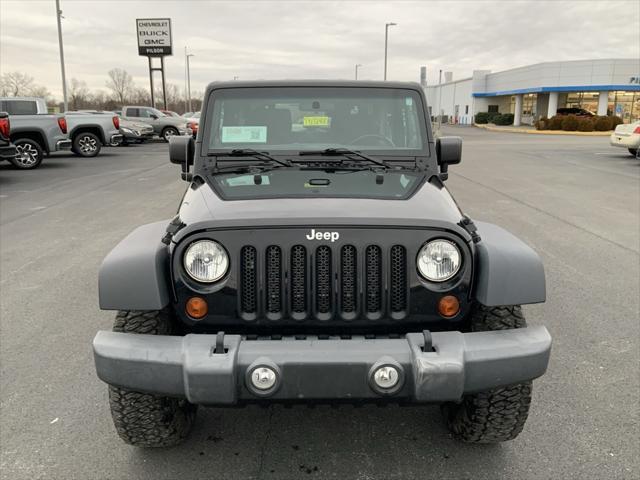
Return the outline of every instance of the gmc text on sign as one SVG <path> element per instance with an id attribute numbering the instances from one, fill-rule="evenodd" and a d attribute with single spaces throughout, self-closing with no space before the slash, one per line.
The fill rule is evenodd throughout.
<path id="1" fill-rule="evenodd" d="M 150 56 L 161 56 L 172 55 L 171 19 L 167 18 L 155 18 L 151 19 L 136 19 L 139 55 Z"/>

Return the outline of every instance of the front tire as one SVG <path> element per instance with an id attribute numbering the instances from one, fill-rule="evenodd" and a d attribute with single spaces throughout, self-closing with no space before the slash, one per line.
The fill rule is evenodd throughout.
<path id="1" fill-rule="evenodd" d="M 167 142 L 169 142 L 169 139 L 174 136 L 179 135 L 179 133 L 177 129 L 173 127 L 166 127 L 162 132 L 162 138 Z"/>
<path id="2" fill-rule="evenodd" d="M 628 150 L 631 155 L 635 157 L 640 153 L 640 149 L 636 149 L 630 148 Z"/>
<path id="3" fill-rule="evenodd" d="M 140 447 L 166 447 L 176 445 L 184 441 L 190 432 L 196 415 L 197 407 L 186 400 L 143 393 L 109 385 L 109 402 L 114 425 L 120 437 L 128 444 Z M 157 311 L 119 311 L 112 331 L 138 334 L 169 335 L 173 332 L 174 320 L 173 313 L 167 309 Z"/>
<path id="4" fill-rule="evenodd" d="M 86 158 L 91 158 L 97 156 L 101 150 L 101 142 L 97 135 L 89 132 L 84 132 L 76 135 L 73 140 L 72 150 L 77 155 Z"/>
<path id="5" fill-rule="evenodd" d="M 42 162 L 44 156 L 42 148 L 39 143 L 33 140 L 24 138 L 22 139 L 18 139 L 13 142 L 16 148 L 16 152 L 15 156 L 11 161 L 14 167 L 23 170 L 31 170 L 39 167 Z"/>
<path id="6" fill-rule="evenodd" d="M 523 428 L 527 418 L 531 400 L 532 382 L 518 384 L 463 396 L 461 403 L 448 403 L 443 406 L 443 412 L 449 429 L 457 439 L 472 443 L 495 443 L 507 441 L 516 438 Z M 510 306 L 490 307 L 478 305 L 472 314 L 471 321 L 471 331 L 481 331 L 502 330 L 526 327 L 526 322 L 519 305 Z"/>

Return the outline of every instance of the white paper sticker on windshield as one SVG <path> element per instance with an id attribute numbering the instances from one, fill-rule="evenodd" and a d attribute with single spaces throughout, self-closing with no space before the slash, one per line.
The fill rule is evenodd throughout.
<path id="1" fill-rule="evenodd" d="M 221 143 L 267 143 L 267 126 L 224 126 L 222 129 L 222 134 Z"/>

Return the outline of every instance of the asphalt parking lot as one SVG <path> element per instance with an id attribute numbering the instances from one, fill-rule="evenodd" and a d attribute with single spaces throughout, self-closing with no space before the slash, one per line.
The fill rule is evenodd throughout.
<path id="1" fill-rule="evenodd" d="M 140 450 L 123 444 L 115 433 L 108 410 L 106 387 L 95 376 L 90 343 L 97 330 L 111 328 L 113 313 L 100 311 L 97 304 L 97 272 L 104 255 L 136 225 L 172 217 L 186 185 L 179 180 L 179 167 L 169 164 L 165 143 L 107 149 L 96 159 L 81 159 L 65 154 L 47 159 L 37 171 L 18 172 L 0 163 L 0 353 L 1 387 L 0 442 L 2 449 L 0 475 L 5 479 L 173 479 L 177 478 L 246 479 L 270 478 L 407 479 L 419 478 L 484 479 L 590 478 L 631 479 L 640 477 L 638 450 L 640 301 L 640 163 L 624 150 L 609 147 L 607 137 L 543 136 L 487 132 L 467 127 L 446 130 L 464 137 L 463 164 L 453 168 L 448 184 L 462 208 L 472 217 L 502 225 L 532 246 L 544 259 L 547 277 L 548 303 L 524 308 L 530 324 L 546 324 L 555 339 L 549 373 L 534 383 L 534 401 L 526 428 L 516 441 L 496 446 L 477 446 L 454 443 L 441 420 L 438 407 L 286 408 L 202 409 L 191 437 L 184 445 L 170 450 Z"/>

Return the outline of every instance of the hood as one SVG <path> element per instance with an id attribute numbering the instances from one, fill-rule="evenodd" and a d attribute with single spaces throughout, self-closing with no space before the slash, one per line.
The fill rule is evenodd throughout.
<path id="1" fill-rule="evenodd" d="M 405 227 L 432 227 L 460 231 L 457 225 L 462 220 L 462 213 L 452 197 L 444 185 L 426 182 L 409 199 L 401 200 L 354 198 L 285 198 L 242 200 L 221 200 L 207 182 L 198 186 L 192 184 L 187 191 L 179 210 L 180 220 L 187 225 L 180 233 L 179 238 L 192 231 L 215 228 L 279 227 L 331 225 Z"/>

